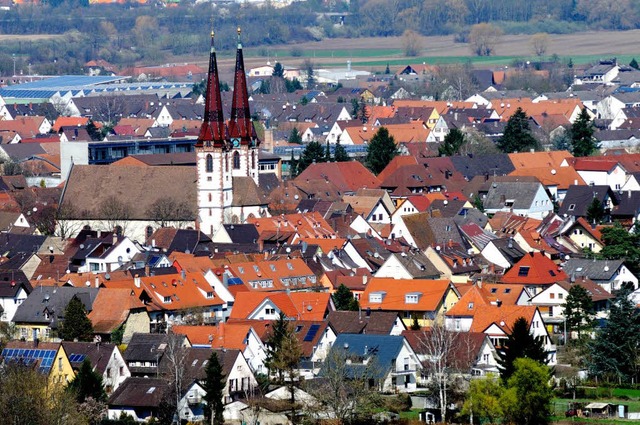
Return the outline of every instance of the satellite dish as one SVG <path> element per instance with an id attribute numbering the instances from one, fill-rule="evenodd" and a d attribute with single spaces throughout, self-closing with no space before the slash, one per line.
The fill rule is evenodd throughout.
<path id="1" fill-rule="evenodd" d="M 85 283 L 86 286 L 89 287 L 91 286 L 91 283 L 88 279 Z"/>
<path id="2" fill-rule="evenodd" d="M 556 175 L 557 171 L 554 169 L 552 169 L 551 172 L 552 175 Z"/>
<path id="3" fill-rule="evenodd" d="M 609 270 L 609 266 L 605 266 L 604 269 L 605 272 L 608 272 Z"/>
<path id="4" fill-rule="evenodd" d="M 110 275 L 109 273 L 105 273 L 104 277 L 106 280 L 110 280 Z"/>
<path id="5" fill-rule="evenodd" d="M 307 305 L 307 311 L 311 312 L 313 308 L 312 305 Z"/>
<path id="6" fill-rule="evenodd" d="M 86 248 L 85 247 L 84 244 L 80 244 L 79 248 L 82 249 Z"/>
<path id="7" fill-rule="evenodd" d="M 448 205 L 448 200 L 444 200 L 443 203 L 444 205 Z"/>
<path id="8" fill-rule="evenodd" d="M 288 247 L 285 249 L 286 253 L 290 253 L 291 252 L 291 248 L 289 247 Z"/>

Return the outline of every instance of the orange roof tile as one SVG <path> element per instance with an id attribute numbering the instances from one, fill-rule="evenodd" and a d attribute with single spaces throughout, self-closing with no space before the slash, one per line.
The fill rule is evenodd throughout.
<path id="1" fill-rule="evenodd" d="M 92 310 L 88 316 L 92 323 L 95 333 L 109 333 L 116 329 L 125 322 L 131 309 L 145 308 L 144 304 L 142 303 L 132 290 L 124 288 L 101 288 L 98 293 L 92 306 Z"/>
<path id="2" fill-rule="evenodd" d="M 360 301 L 362 308 L 378 309 L 396 311 L 423 311 L 427 312 L 436 311 L 438 307 L 443 301 L 448 291 L 453 288 L 449 280 L 409 279 L 377 278 L 371 278 L 368 283 Z M 369 296 L 373 293 L 385 293 L 380 303 L 370 302 Z M 418 294 L 418 299 L 416 303 L 407 303 L 406 294 Z"/>
<path id="3" fill-rule="evenodd" d="M 537 178 L 544 186 L 556 186 L 560 189 L 567 189 L 572 185 L 584 185 L 585 183 L 583 179 L 573 167 L 568 167 L 550 168 L 547 166 L 543 167 L 537 167 L 517 168 L 508 175 L 513 176 L 532 176 Z"/>
<path id="4" fill-rule="evenodd" d="M 305 242 L 311 245 L 318 245 L 323 252 L 323 253 L 327 254 L 334 249 L 339 249 L 343 247 L 346 242 L 346 239 L 342 238 L 329 239 L 323 238 L 300 238 L 300 243 Z"/>
<path id="5" fill-rule="evenodd" d="M 534 168 L 547 167 L 550 169 L 554 169 L 558 170 L 565 159 L 574 158 L 569 151 L 546 151 L 544 152 L 532 152 L 512 153 L 508 154 L 509 157 L 516 170 L 522 168 Z"/>
<path id="6" fill-rule="evenodd" d="M 295 318 L 299 320 L 309 320 L 322 321 L 327 312 L 330 304 L 330 294 L 317 292 L 273 292 L 269 293 L 261 292 L 242 292 L 237 294 L 231 314 L 229 319 L 247 319 L 265 301 L 270 300 L 286 316 L 290 318 Z"/>
<path id="7" fill-rule="evenodd" d="M 513 305 L 511 306 L 503 305 L 499 307 L 492 305 L 486 305 L 478 308 L 475 315 L 473 317 L 473 321 L 469 332 L 485 332 L 490 326 L 495 325 L 502 329 L 504 333 L 509 334 L 515 321 L 522 316 L 530 323 L 531 323 L 537 310 L 536 306 L 521 306 Z"/>
<path id="8" fill-rule="evenodd" d="M 87 125 L 90 119 L 86 117 L 77 117 L 63 116 L 59 116 L 55 121 L 51 129 L 56 133 L 60 131 L 61 127 L 74 126 L 83 127 Z"/>
<path id="9" fill-rule="evenodd" d="M 227 323 L 221 322 L 214 326 L 195 326 L 177 325 L 172 327 L 172 330 L 175 334 L 186 335 L 192 345 L 208 345 L 215 349 L 221 348 L 232 349 L 236 349 L 242 351 L 246 348 L 246 337 L 252 328 L 251 325 L 242 323 Z"/>
<path id="10" fill-rule="evenodd" d="M 256 225 L 255 226 L 262 239 L 266 234 L 280 233 L 278 232 L 296 234 L 303 238 L 335 238 L 335 232 L 326 220 L 317 212 L 305 213 L 286 214 L 269 217 L 251 217 L 247 219 L 247 223 Z"/>
<path id="11" fill-rule="evenodd" d="M 531 252 L 518 261 L 514 266 L 505 273 L 501 280 L 503 283 L 512 283 L 534 285 L 541 285 L 552 284 L 559 281 L 566 280 L 568 277 L 564 271 L 560 268 L 554 262 L 541 252 Z"/>

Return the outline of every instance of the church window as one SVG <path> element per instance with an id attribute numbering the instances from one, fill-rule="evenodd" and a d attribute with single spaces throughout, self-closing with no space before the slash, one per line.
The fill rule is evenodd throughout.
<path id="1" fill-rule="evenodd" d="M 236 150 L 233 155 L 233 168 L 236 169 L 240 169 L 240 155 Z"/>
<path id="2" fill-rule="evenodd" d="M 225 171 L 227 172 L 229 171 L 229 167 L 228 154 L 225 154 L 224 160 L 225 164 Z"/>
<path id="3" fill-rule="evenodd" d="M 256 165 L 256 152 L 257 151 L 253 150 L 252 155 L 252 169 L 255 169 Z"/>
<path id="4" fill-rule="evenodd" d="M 213 159 L 212 155 L 208 154 L 206 157 L 206 172 L 210 173 L 213 172 Z"/>

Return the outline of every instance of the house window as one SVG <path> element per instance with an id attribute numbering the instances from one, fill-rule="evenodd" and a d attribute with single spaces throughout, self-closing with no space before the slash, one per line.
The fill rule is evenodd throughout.
<path id="1" fill-rule="evenodd" d="M 125 367 L 121 366 L 119 368 L 119 376 L 123 376 L 124 374 L 124 368 Z"/>
<path id="2" fill-rule="evenodd" d="M 563 299 L 563 293 L 559 293 L 558 296 L 559 299 Z"/>
<path id="3" fill-rule="evenodd" d="M 419 296 L 416 294 L 406 294 L 405 297 L 405 303 L 417 304 L 418 302 Z"/>
<path id="4" fill-rule="evenodd" d="M 519 277 L 527 277 L 529 272 L 530 268 L 529 266 L 520 266 L 518 274 Z"/>
<path id="5" fill-rule="evenodd" d="M 229 167 L 228 154 L 225 154 L 224 159 L 225 167 L 225 171 L 227 172 L 229 171 Z"/>
<path id="6" fill-rule="evenodd" d="M 171 303 L 171 297 L 169 296 L 165 296 L 163 300 L 164 303 Z"/>
<path id="7" fill-rule="evenodd" d="M 63 368 L 63 360 L 61 356 L 59 359 L 58 357 L 58 371 L 61 372 L 62 372 Z"/>
<path id="8" fill-rule="evenodd" d="M 106 372 L 106 376 L 107 378 L 111 378 L 111 368 L 107 368 Z"/>
<path id="9" fill-rule="evenodd" d="M 238 169 L 240 169 L 240 155 L 236 150 L 233 155 L 233 168 L 237 170 Z"/>
<path id="10" fill-rule="evenodd" d="M 554 293 L 550 293 L 549 295 L 550 299 L 555 299 L 555 295 Z"/>
<path id="11" fill-rule="evenodd" d="M 209 299 L 214 298 L 214 293 L 212 292 L 207 292 L 206 298 Z"/>
<path id="12" fill-rule="evenodd" d="M 252 169 L 255 169 L 256 165 L 256 152 L 257 151 L 253 150 L 252 155 Z"/>
<path id="13" fill-rule="evenodd" d="M 210 173 L 213 172 L 213 158 L 211 154 L 207 154 L 206 159 L 206 172 Z"/>
<path id="14" fill-rule="evenodd" d="M 146 229 L 146 237 L 148 238 L 152 236 L 153 232 L 153 227 L 151 226 L 147 226 Z"/>

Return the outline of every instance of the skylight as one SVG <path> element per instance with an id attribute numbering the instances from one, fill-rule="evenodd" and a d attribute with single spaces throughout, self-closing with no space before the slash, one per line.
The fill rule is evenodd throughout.
<path id="1" fill-rule="evenodd" d="M 529 273 L 530 267 L 528 266 L 520 266 L 518 274 L 519 277 L 527 277 Z"/>

